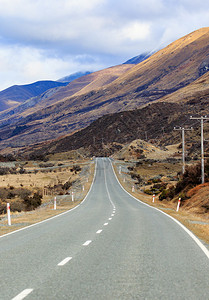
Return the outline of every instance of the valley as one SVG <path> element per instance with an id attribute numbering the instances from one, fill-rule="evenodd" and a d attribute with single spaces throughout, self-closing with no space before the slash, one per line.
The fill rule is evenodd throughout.
<path id="1" fill-rule="evenodd" d="M 119 165 L 123 165 L 126 189 L 130 190 L 134 186 L 134 196 L 148 203 L 154 192 L 156 196 L 156 205 L 174 213 L 180 193 L 171 194 L 185 178 L 181 171 L 182 148 L 180 131 L 174 131 L 174 127 L 194 128 L 186 133 L 185 145 L 186 149 L 186 164 L 197 172 L 201 156 L 200 145 L 200 122 L 189 118 L 208 114 L 209 78 L 208 68 L 209 64 L 208 55 L 209 28 L 202 28 L 180 39 L 151 55 L 143 55 L 132 59 L 123 64 L 80 76 L 70 82 L 54 83 L 52 88 L 39 93 L 17 105 L 0 111 L 0 157 L 3 164 L 13 162 L 13 168 L 1 167 L 1 213 L 5 213 L 6 202 L 10 199 L 15 213 L 30 215 L 29 210 L 35 216 L 36 212 L 43 211 L 43 218 L 58 212 L 52 212 L 53 198 L 57 195 L 63 196 L 66 201 L 60 200 L 60 212 L 73 207 L 71 192 L 74 182 L 79 188 L 80 197 L 77 203 L 78 205 L 85 195 L 82 190 L 85 181 L 85 192 L 90 187 L 85 174 L 92 173 L 94 157 L 111 157 L 114 161 L 116 172 Z M 205 175 L 206 183 L 202 186 L 199 181 L 199 173 L 195 173 L 198 180 L 184 186 L 180 191 L 182 200 L 181 215 L 188 215 L 189 220 L 200 219 L 204 224 L 195 223 L 194 228 L 198 227 L 197 234 L 207 242 L 208 226 L 208 193 L 209 123 L 206 119 L 204 126 L 204 139 Z M 43 197 L 42 204 L 34 207 L 31 203 L 36 200 L 37 194 Z M 21 197 L 24 189 L 28 190 L 26 199 Z M 25 94 L 29 86 L 23 86 Z M 158 183 L 152 180 L 158 177 Z M 24 224 L 17 219 L 16 223 Z M 30 200 L 30 208 L 26 202 Z M 6 222 L 5 215 L 2 222 Z M 4 230 L 11 230 L 7 226 Z M 45 195 L 47 189 L 49 194 Z"/>

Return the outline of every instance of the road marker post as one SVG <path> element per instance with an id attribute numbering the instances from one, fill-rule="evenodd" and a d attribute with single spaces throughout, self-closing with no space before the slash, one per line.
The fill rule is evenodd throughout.
<path id="1" fill-rule="evenodd" d="M 132 186 L 132 192 L 136 191 L 135 190 L 134 186 Z"/>
<path id="2" fill-rule="evenodd" d="M 179 198 L 176 211 L 178 212 L 179 210 L 181 200 L 180 196 Z"/>
<path id="3" fill-rule="evenodd" d="M 56 210 L 56 197 L 54 197 L 54 210 Z"/>
<path id="4" fill-rule="evenodd" d="M 83 184 L 82 190 L 84 191 L 85 189 Z"/>
<path id="5" fill-rule="evenodd" d="M 123 182 L 125 182 L 126 181 L 124 176 Z"/>
<path id="6" fill-rule="evenodd" d="M 7 211 L 8 221 L 8 225 L 11 226 L 11 222 L 10 209 L 10 205 L 11 204 L 7 203 Z"/>
<path id="7" fill-rule="evenodd" d="M 154 204 L 155 200 L 155 194 L 153 194 L 153 199 L 152 201 Z"/>
<path id="8" fill-rule="evenodd" d="M 121 176 L 121 165 L 119 168 L 119 173 Z"/>
<path id="9" fill-rule="evenodd" d="M 72 202 L 74 202 L 74 192 L 72 190 Z"/>

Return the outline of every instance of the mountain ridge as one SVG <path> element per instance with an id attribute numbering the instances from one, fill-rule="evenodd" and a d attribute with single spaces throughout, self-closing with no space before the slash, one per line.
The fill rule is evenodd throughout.
<path id="1" fill-rule="evenodd" d="M 203 28 L 187 35 L 165 47 L 140 63 L 131 67 L 109 83 L 108 80 L 101 86 L 96 85 L 92 86 L 85 85 L 86 90 L 81 91 L 82 89 L 70 96 L 60 94 L 60 98 L 49 98 L 51 101 L 47 107 L 41 107 L 36 111 L 31 111 L 30 114 L 22 114 L 19 119 L 10 126 L 4 127 L 4 120 L 1 120 L 0 133 L 2 140 L 0 143 L 0 147 L 15 146 L 19 146 L 54 138 L 77 131 L 87 126 L 93 121 L 98 118 L 109 113 L 116 113 L 131 110 L 148 105 L 149 103 L 162 100 L 166 97 L 167 102 L 172 98 L 171 102 L 178 101 L 172 95 L 176 94 L 183 89 L 190 88 L 195 81 L 197 85 L 205 85 L 200 81 L 203 77 L 207 82 L 207 73 L 209 65 L 208 57 L 209 53 L 209 28 Z M 190 97 L 195 93 L 195 89 L 192 89 Z M 71 85 L 75 84 L 75 80 L 72 84 Z"/>
<path id="2" fill-rule="evenodd" d="M 49 89 L 64 86 L 67 84 L 65 83 L 49 80 L 44 80 L 42 81 L 37 81 L 33 83 L 22 85 L 15 85 L 1 91 L 0 92 L 0 110 L 2 111 L 19 104 L 35 96 L 37 96 L 43 93 Z"/>

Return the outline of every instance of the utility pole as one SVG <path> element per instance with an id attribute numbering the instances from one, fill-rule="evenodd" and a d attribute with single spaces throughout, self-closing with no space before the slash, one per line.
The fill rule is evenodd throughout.
<path id="1" fill-rule="evenodd" d="M 192 126 L 191 128 L 178 127 L 180 128 L 178 128 L 174 127 L 174 130 L 181 130 L 182 132 L 182 172 L 184 175 L 185 169 L 185 130 L 193 130 Z"/>
<path id="2" fill-rule="evenodd" d="M 202 184 L 203 184 L 205 180 L 204 179 L 204 141 L 203 128 L 204 120 L 209 120 L 209 117 L 205 116 L 198 117 L 194 117 L 190 116 L 190 120 L 191 119 L 201 120 L 201 172 Z"/>

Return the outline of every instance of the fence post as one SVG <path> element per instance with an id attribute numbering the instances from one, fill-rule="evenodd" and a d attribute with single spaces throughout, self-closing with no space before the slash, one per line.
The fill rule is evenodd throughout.
<path id="1" fill-rule="evenodd" d="M 54 197 L 54 210 L 56 210 L 56 197 Z"/>
<path id="2" fill-rule="evenodd" d="M 179 210 L 181 198 L 179 196 L 179 198 L 176 211 L 178 212 Z"/>
<path id="3" fill-rule="evenodd" d="M 11 222 L 10 209 L 10 205 L 11 204 L 7 203 L 7 211 L 8 221 L 8 225 L 11 226 Z"/>

